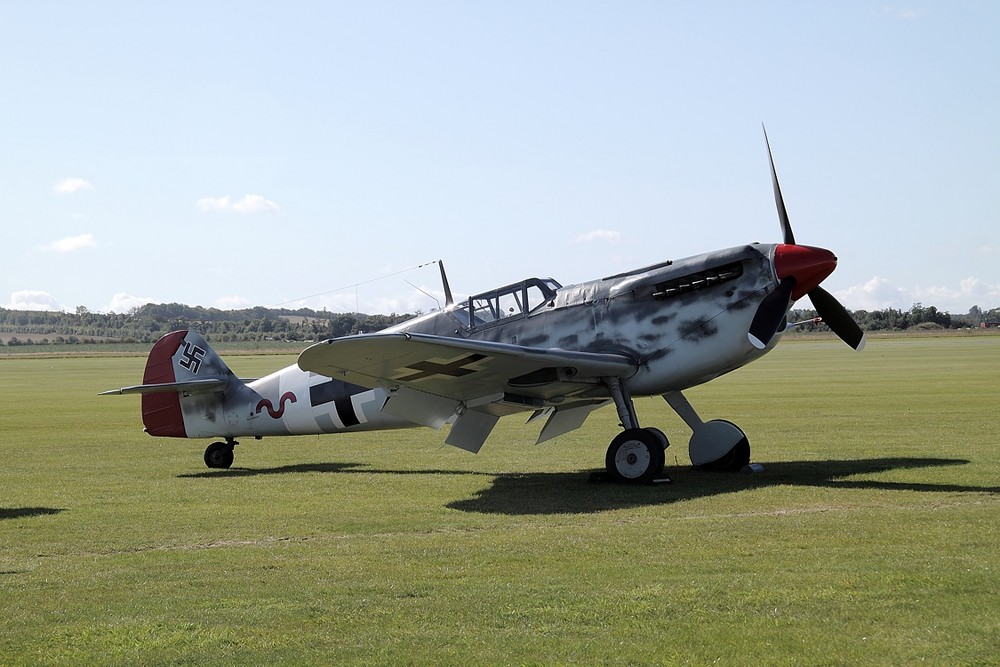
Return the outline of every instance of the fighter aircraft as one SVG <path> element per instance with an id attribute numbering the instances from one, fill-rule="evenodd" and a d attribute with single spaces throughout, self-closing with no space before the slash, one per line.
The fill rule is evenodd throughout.
<path id="1" fill-rule="evenodd" d="M 740 469 L 750 461 L 750 446 L 743 430 L 726 420 L 703 421 L 682 392 L 737 369 L 772 350 L 788 327 L 787 315 L 793 303 L 807 294 L 823 321 L 852 348 L 862 350 L 866 338 L 847 310 L 819 284 L 832 273 L 838 260 L 830 250 L 797 244 L 787 215 L 765 131 L 774 196 L 784 242 L 741 245 L 564 287 L 551 278 L 529 278 L 455 302 L 441 264 L 446 306 L 377 333 L 341 337 L 314 344 L 300 354 L 296 364 L 254 381 L 238 379 L 198 332 L 178 330 L 163 336 L 150 351 L 141 385 L 116 389 L 103 394 L 141 394 L 144 430 L 152 436 L 222 439 L 207 446 L 203 460 L 211 468 L 230 468 L 238 438 L 351 432 L 424 426 L 437 429 L 450 425 L 444 442 L 472 452 L 479 451 L 501 416 L 530 412 L 530 421 L 543 419 L 538 444 L 580 427 L 594 410 L 613 403 L 623 429 L 611 441 L 604 458 L 608 477 L 622 483 L 648 483 L 661 477 L 668 440 L 659 429 L 640 426 L 632 397 L 661 395 L 693 431 L 687 448 L 692 465 L 710 469 Z"/>

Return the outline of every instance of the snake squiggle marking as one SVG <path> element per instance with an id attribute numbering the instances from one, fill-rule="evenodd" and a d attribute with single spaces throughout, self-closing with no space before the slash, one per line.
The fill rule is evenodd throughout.
<path id="1" fill-rule="evenodd" d="M 256 407 L 256 414 L 260 414 L 263 409 L 266 408 L 271 418 L 278 419 L 282 417 L 285 409 L 286 402 L 293 403 L 298 402 L 294 393 L 289 391 L 284 393 L 279 400 L 279 408 L 275 410 L 270 399 L 263 399 L 259 401 Z"/>

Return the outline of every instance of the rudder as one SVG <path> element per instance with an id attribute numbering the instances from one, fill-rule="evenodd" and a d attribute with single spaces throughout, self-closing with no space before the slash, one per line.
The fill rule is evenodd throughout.
<path id="1" fill-rule="evenodd" d="M 142 382 L 145 387 L 222 380 L 215 384 L 225 386 L 238 379 L 218 355 L 197 331 L 181 330 L 168 333 L 159 339 L 148 356 Z M 143 391 L 141 408 L 144 427 L 149 435 L 165 437 L 188 437 L 181 405 L 183 391 L 177 390 Z"/>

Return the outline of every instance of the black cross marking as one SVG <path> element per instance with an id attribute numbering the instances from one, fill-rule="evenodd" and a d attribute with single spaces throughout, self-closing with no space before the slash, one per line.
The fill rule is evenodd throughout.
<path id="1" fill-rule="evenodd" d="M 486 358 L 486 355 L 475 353 L 460 359 L 445 364 L 441 364 L 431 361 L 421 361 L 407 367 L 418 372 L 396 379 L 402 382 L 414 381 L 437 375 L 446 375 L 452 377 L 460 377 L 477 372 L 473 369 L 464 367 Z"/>
<path id="2" fill-rule="evenodd" d="M 196 376 L 199 372 L 202 360 L 206 353 L 206 350 L 195 345 L 185 340 L 185 349 L 182 354 L 182 358 L 178 361 L 179 365 L 189 370 Z"/>
<path id="3" fill-rule="evenodd" d="M 334 379 L 327 382 L 310 387 L 311 406 L 315 407 L 333 402 L 338 416 L 345 427 L 355 426 L 361 423 L 352 402 L 352 396 L 367 391 L 365 388 Z"/>

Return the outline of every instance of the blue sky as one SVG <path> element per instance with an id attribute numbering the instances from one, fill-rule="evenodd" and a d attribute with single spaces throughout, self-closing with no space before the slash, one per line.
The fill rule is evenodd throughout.
<path id="1" fill-rule="evenodd" d="M 124 311 L 150 300 L 227 308 L 279 305 L 375 312 L 430 310 L 441 293 L 436 266 L 400 272 L 442 258 L 456 294 L 469 294 L 537 274 L 572 283 L 743 242 L 780 240 L 760 122 L 766 122 L 789 215 L 799 242 L 833 249 L 841 264 L 824 285 L 852 308 L 910 307 L 915 301 L 957 313 L 1000 306 L 1000 7 L 997 2 L 438 2 L 2 2 L 0 6 L 0 188 L 5 234 L 0 275 L 0 307 Z"/>

